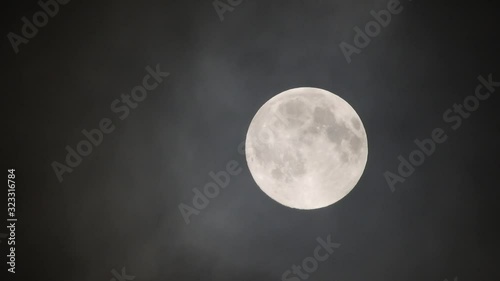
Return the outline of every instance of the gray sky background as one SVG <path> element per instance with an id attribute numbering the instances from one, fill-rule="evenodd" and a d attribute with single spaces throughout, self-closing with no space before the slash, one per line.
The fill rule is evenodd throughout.
<path id="1" fill-rule="evenodd" d="M 280 280 L 283 272 L 313 253 L 317 238 L 329 235 L 342 246 L 307 280 L 336 281 L 380 280 L 389 281 L 440 281 L 458 276 L 460 280 L 498 280 L 498 197 L 499 89 L 455 132 L 441 119 L 444 111 L 474 92 L 478 76 L 492 73 L 495 81 L 500 80 L 498 31 L 493 1 L 441 3 L 425 1 L 401 1 L 404 8 L 349 65 L 338 47 L 342 41 L 353 44 L 354 26 L 364 26 L 371 18 L 370 11 L 384 9 L 388 1 L 245 1 L 220 20 L 210 1 L 71 1 L 16 54 L 5 35 L 2 46 L 7 130 L 4 135 L 4 167 L 16 167 L 18 223 L 18 280 L 108 281 L 113 277 L 110 270 L 124 268 L 139 281 L 158 280 Z M 252 179 L 243 157 L 237 150 L 256 111 L 267 100 L 282 91 L 301 86 L 317 87 L 333 92 L 349 102 L 361 117 L 368 135 L 369 157 L 365 173 L 353 191 L 338 203 L 320 210 L 300 211 L 283 207 L 262 193 Z M 415 147 L 414 138 L 428 138 L 435 127 L 443 127 L 450 138 L 392 194 L 382 174 L 387 170 L 396 171 L 399 153 L 406 157 Z M 236 159 L 244 170 L 186 226 L 177 206 L 181 203 L 192 204 L 192 188 L 201 188 L 210 180 L 208 172 L 223 170 L 228 161 Z M 110 117 L 117 128 L 59 184 L 50 164 L 64 161 L 66 145 L 74 146 L 85 137 L 79 131 L 97 128 L 101 118 Z M 122 121 L 110 109 L 111 102 L 141 83 L 146 67 L 158 64 L 171 75 Z M 34 0 L 3 8 L 4 33 L 20 33 L 22 16 L 31 17 L 39 8 Z M 5 260 L 6 244 L 2 242 L 0 249 Z"/>

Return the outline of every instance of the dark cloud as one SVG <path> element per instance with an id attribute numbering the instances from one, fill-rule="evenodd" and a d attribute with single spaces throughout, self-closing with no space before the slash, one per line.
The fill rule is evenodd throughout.
<path id="1" fill-rule="evenodd" d="M 418 1 L 403 1 L 404 10 L 348 64 L 338 46 L 342 41 L 353 43 L 353 26 L 362 26 L 371 19 L 370 10 L 385 9 L 387 1 L 244 1 L 221 22 L 210 1 L 70 1 L 16 56 L 5 36 L 3 42 L 6 120 L 4 164 L 18 169 L 19 238 L 18 280 L 110 281 L 112 269 L 126 268 L 138 280 L 280 280 L 283 272 L 313 253 L 317 238 L 331 234 L 341 246 L 308 280 L 420 280 L 439 281 L 459 275 L 459 280 L 498 280 L 498 239 L 496 227 L 499 141 L 497 93 L 472 114 L 457 131 L 451 131 L 440 115 L 448 108 L 474 93 L 478 75 L 492 74 L 499 81 L 496 11 L 491 1 L 442 3 Z M 271 200 L 256 186 L 238 148 L 255 113 L 265 101 L 284 90 L 300 86 L 319 87 L 337 94 L 355 107 L 368 133 L 369 155 L 366 171 L 354 191 L 331 207 L 310 211 L 291 210 Z M 384 171 L 397 169 L 399 154 L 407 156 L 415 147 L 413 139 L 429 137 L 435 127 L 444 127 L 450 139 L 436 148 L 436 153 L 392 193 L 383 176 Z M 50 165 L 52 161 L 64 161 L 66 144 L 74 147 L 83 137 L 80 130 L 97 128 L 101 118 L 111 118 L 117 128 L 59 184 Z M 224 171 L 229 160 L 236 160 L 244 171 L 231 178 L 230 184 L 186 225 L 178 208 L 178 203 L 192 204 L 193 188 L 202 188 L 210 180 L 209 171 Z M 146 67 L 158 65 L 172 74 L 122 122 L 110 109 L 111 102 L 141 83 Z M 4 34 L 21 31 L 22 17 L 32 15 L 39 6 L 33 1 L 7 4 Z"/>

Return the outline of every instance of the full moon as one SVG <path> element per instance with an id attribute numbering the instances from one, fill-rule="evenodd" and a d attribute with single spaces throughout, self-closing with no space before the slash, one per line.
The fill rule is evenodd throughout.
<path id="1" fill-rule="evenodd" d="M 276 201 L 288 207 L 299 209 L 315 209 L 329 206 L 346 196 L 358 182 L 364 170 L 368 155 L 367 136 L 362 122 L 356 112 L 345 100 L 330 92 L 316 88 L 294 88 L 278 94 L 265 103 L 258 111 L 252 120 L 246 136 L 245 149 L 246 158 L 252 177 L 263 192 Z"/>

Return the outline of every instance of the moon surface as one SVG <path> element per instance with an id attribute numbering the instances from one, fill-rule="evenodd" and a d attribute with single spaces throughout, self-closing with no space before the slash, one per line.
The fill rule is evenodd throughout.
<path id="1" fill-rule="evenodd" d="M 245 149 L 247 163 L 253 178 L 262 191 L 277 202 L 289 207 L 299 209 L 315 209 L 329 206 L 346 196 L 358 182 L 364 170 L 367 161 L 368 149 L 366 132 L 360 118 L 355 111 L 345 100 L 330 92 L 316 88 L 294 88 L 278 94 L 265 103 L 258 111 L 252 120 L 246 136 Z"/>

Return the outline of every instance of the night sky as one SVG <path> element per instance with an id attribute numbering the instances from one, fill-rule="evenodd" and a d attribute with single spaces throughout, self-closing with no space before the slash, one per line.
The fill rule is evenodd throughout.
<path id="1" fill-rule="evenodd" d="M 237 1 L 219 0 L 231 10 L 219 14 L 212 0 L 142 1 L 72 1 L 59 5 L 59 9 L 37 33 L 14 47 L 8 34 L 23 36 L 23 16 L 32 22 L 34 14 L 42 10 L 37 1 L 10 1 L 3 4 L 2 78 L 6 129 L 3 134 L 3 168 L 16 170 L 16 274 L 9 273 L 7 239 L 1 237 L 2 280 L 101 281 L 213 280 L 269 281 L 388 281 L 500 280 L 498 268 L 500 244 L 498 227 L 500 115 L 499 12 L 494 1 L 400 1 L 398 14 L 392 14 L 390 23 L 347 60 L 339 46 L 343 42 L 355 47 L 356 30 L 374 19 L 370 11 L 386 10 L 390 0 L 328 1 L 315 0 Z M 358 184 L 346 197 L 329 207 L 308 211 L 288 208 L 272 200 L 259 189 L 248 170 L 242 145 L 249 125 L 257 110 L 274 95 L 295 87 L 317 87 L 333 92 L 351 104 L 362 120 L 368 137 L 369 152 L 367 166 Z M 391 189 L 383 173 L 398 173 L 399 155 L 406 159 L 417 147 L 413 140 L 429 139 L 437 127 L 447 136 L 414 172 Z M 179 206 L 193 206 L 194 188 L 200 190 L 213 179 L 209 174 L 227 170 L 228 164 L 236 170 L 220 193 L 186 221 Z M 327 236 L 340 245 L 305 278 L 290 274 L 287 280 L 281 275 L 304 261 Z M 102 128 L 106 129 L 87 156 L 67 161 L 68 148 L 76 151 L 79 143 L 88 139 L 82 132 Z M 456 113 L 454 107 L 474 94 L 479 84 L 483 95 L 492 92 L 470 112 Z M 123 100 L 146 81 L 150 87 L 139 101 Z M 0 233 L 7 233 L 7 190 L 0 194 L 4 209 Z M 488 78 L 498 85 L 486 86 L 478 77 Z M 67 170 L 58 177 L 53 165 Z M 119 279 L 123 269 L 128 277 Z"/>

